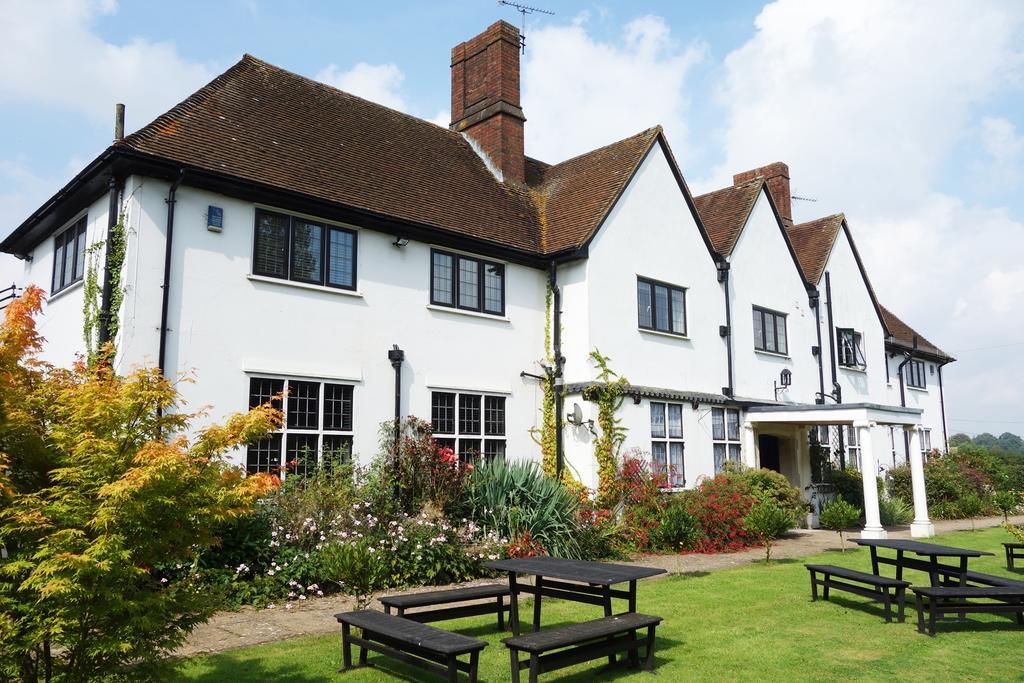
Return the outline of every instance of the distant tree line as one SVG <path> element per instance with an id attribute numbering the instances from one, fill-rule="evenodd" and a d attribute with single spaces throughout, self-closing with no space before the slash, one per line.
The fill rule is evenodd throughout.
<path id="1" fill-rule="evenodd" d="M 994 454 L 1002 453 L 1024 456 L 1024 439 L 1018 435 L 1006 432 L 997 437 L 988 432 L 972 437 L 962 433 L 955 434 L 949 438 L 949 446 L 956 447 L 969 443 L 986 448 Z"/>

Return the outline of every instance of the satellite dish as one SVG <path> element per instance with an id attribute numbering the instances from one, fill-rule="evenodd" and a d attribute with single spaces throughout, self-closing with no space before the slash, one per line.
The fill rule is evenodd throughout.
<path id="1" fill-rule="evenodd" d="M 577 425 L 582 424 L 583 420 L 583 415 L 581 407 L 578 403 L 574 403 L 572 417 L 572 422 Z"/>

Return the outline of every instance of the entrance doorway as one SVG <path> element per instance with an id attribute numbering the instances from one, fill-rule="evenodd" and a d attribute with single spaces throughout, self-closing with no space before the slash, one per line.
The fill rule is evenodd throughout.
<path id="1" fill-rule="evenodd" d="M 770 435 L 759 435 L 758 442 L 761 468 L 769 469 L 781 473 L 780 452 L 780 442 L 778 437 Z"/>

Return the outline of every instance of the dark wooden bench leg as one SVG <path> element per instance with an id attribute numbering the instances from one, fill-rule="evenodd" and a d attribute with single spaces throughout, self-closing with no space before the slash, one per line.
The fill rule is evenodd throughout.
<path id="1" fill-rule="evenodd" d="M 343 656 L 343 668 L 339 671 L 345 671 L 352 668 L 351 648 L 350 637 L 350 626 L 347 622 L 342 624 Z"/>
<path id="2" fill-rule="evenodd" d="M 529 676 L 529 683 L 537 683 L 539 674 L 539 657 L 537 653 L 531 653 L 530 657 Z"/>
<path id="3" fill-rule="evenodd" d="M 1014 557 L 1013 548 L 1008 546 L 1004 549 L 1006 550 L 1006 554 L 1007 568 L 1010 570 L 1014 570 Z"/>
<path id="4" fill-rule="evenodd" d="M 892 623 L 892 611 L 890 591 L 886 588 L 882 588 L 882 599 L 885 612 L 885 619 L 886 623 Z"/>
<path id="5" fill-rule="evenodd" d="M 541 594 L 543 582 L 543 576 L 537 576 L 535 580 L 533 627 L 533 631 L 536 632 L 540 630 L 541 620 L 541 614 L 542 598 Z"/>
<path id="6" fill-rule="evenodd" d="M 936 616 L 937 608 L 939 603 L 933 598 L 928 598 L 928 632 L 929 636 L 934 637 L 936 633 Z"/>
<path id="7" fill-rule="evenodd" d="M 519 613 L 518 606 L 518 590 L 515 572 L 509 572 L 510 601 L 509 622 L 511 631 L 514 636 L 520 635 Z"/>
<path id="8" fill-rule="evenodd" d="M 652 625 L 648 627 L 644 668 L 648 671 L 653 671 L 654 667 L 655 634 L 656 627 Z"/>
<path id="9" fill-rule="evenodd" d="M 898 604 L 898 623 L 905 623 L 905 608 L 906 588 L 903 586 L 898 586 L 896 589 L 897 600 Z"/>
<path id="10" fill-rule="evenodd" d="M 504 596 L 499 595 L 497 598 L 497 608 L 498 610 L 497 617 L 498 631 L 505 631 L 505 624 L 504 613 L 505 607 Z"/>
<path id="11" fill-rule="evenodd" d="M 458 683 L 458 663 L 456 655 L 449 655 L 447 658 L 447 679 L 449 683 Z"/>
<path id="12" fill-rule="evenodd" d="M 367 658 L 368 650 L 364 647 L 360 646 L 359 653 L 359 666 L 367 666 Z"/>
<path id="13" fill-rule="evenodd" d="M 478 673 L 479 651 L 475 651 L 470 654 L 469 683 L 477 683 L 478 677 Z"/>
<path id="14" fill-rule="evenodd" d="M 612 600 L 610 591 L 611 587 L 608 585 L 603 586 L 604 614 L 605 617 L 610 617 L 612 614 L 612 605 L 611 600 Z M 608 665 L 614 665 L 616 661 L 616 654 L 608 654 Z M 614 640 L 614 636 L 608 638 L 609 641 Z"/>
<path id="15" fill-rule="evenodd" d="M 516 648 L 509 648 L 511 664 L 511 683 L 520 683 L 520 670 L 518 652 Z"/>
<path id="16" fill-rule="evenodd" d="M 812 602 L 818 600 L 818 593 L 817 588 L 818 584 L 816 571 L 810 570 L 811 586 L 811 590 Z"/>
<path id="17" fill-rule="evenodd" d="M 924 607 L 922 597 L 920 594 L 915 594 L 915 604 L 917 612 L 917 629 L 919 633 L 925 633 Z"/>

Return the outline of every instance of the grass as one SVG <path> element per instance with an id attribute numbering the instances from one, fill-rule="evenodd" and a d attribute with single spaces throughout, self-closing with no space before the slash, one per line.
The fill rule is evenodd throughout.
<path id="1" fill-rule="evenodd" d="M 1024 631 L 1006 616 L 971 615 L 968 622 L 941 625 L 935 639 L 916 633 L 916 615 L 908 611 L 907 623 L 884 623 L 880 605 L 850 594 L 833 592 L 832 602 L 811 602 L 805 561 L 825 562 L 870 571 L 867 549 L 848 550 L 844 553 L 834 551 L 800 560 L 780 560 L 706 574 L 651 579 L 640 583 L 638 611 L 664 616 L 656 647 L 656 671 L 661 680 L 869 680 L 926 678 L 936 680 L 1021 680 L 1024 675 Z M 341 662 L 340 635 L 308 637 L 186 660 L 179 671 L 180 679 L 205 683 L 246 680 L 369 682 L 423 680 L 423 673 L 370 652 L 371 667 L 337 675 Z M 491 618 L 479 617 L 443 623 L 445 627 L 488 641 L 481 658 L 481 681 L 509 681 L 509 659 Z M 970 561 L 972 570 L 1012 576 L 1005 567 L 1001 543 L 1009 539 L 999 528 L 942 535 L 935 542 L 990 551 L 997 555 Z M 550 674 L 542 678 L 563 681 L 650 681 L 649 674 L 616 667 L 605 671 L 599 660 Z M 598 617 L 598 608 L 553 600 L 544 602 L 544 622 L 546 626 Z M 926 575 L 909 571 L 905 578 L 912 582 L 927 583 Z M 523 619 L 528 622 L 530 613 L 523 608 Z"/>

